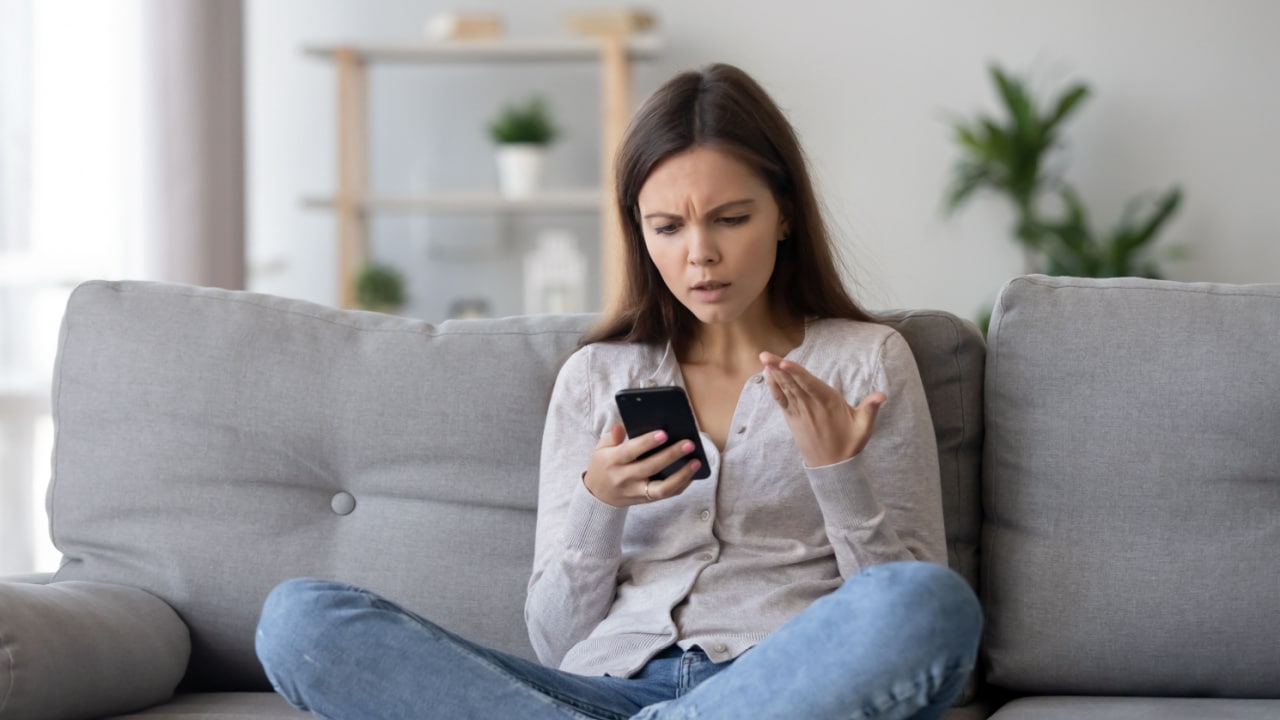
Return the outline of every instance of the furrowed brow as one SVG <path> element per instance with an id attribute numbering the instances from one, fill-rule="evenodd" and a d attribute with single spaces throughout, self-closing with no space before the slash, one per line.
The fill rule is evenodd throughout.
<path id="1" fill-rule="evenodd" d="M 750 206 L 754 205 L 756 201 L 751 198 L 745 198 L 724 203 L 711 209 L 707 214 L 717 214 L 739 206 Z M 645 215 L 641 218 L 646 220 L 658 218 L 667 219 L 683 219 L 683 216 L 675 213 L 659 212 L 652 212 Z"/>

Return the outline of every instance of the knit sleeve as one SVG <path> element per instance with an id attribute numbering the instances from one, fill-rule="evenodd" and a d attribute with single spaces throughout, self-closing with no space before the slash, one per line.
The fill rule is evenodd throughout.
<path id="1" fill-rule="evenodd" d="M 525 618 L 533 648 L 542 664 L 557 668 L 568 651 L 587 636 L 606 615 L 614 599 L 626 511 L 597 500 L 586 488 L 582 479 L 594 448 L 606 428 L 595 426 L 591 380 L 590 347 L 571 356 L 559 373 L 551 398 L 542 440 L 539 495 L 534 564 L 528 587 Z"/>
<path id="2" fill-rule="evenodd" d="M 858 455 L 844 462 L 806 470 L 823 513 L 827 534 L 834 549 L 841 574 L 846 578 L 865 567 L 888 562 L 912 559 L 946 563 L 946 554 L 939 470 L 933 425 L 917 366 L 905 340 L 896 331 L 887 336 L 880 347 L 870 387 L 861 383 L 847 389 L 846 401 L 854 405 L 876 389 L 885 392 L 889 398 L 880 409 L 870 441 Z"/>

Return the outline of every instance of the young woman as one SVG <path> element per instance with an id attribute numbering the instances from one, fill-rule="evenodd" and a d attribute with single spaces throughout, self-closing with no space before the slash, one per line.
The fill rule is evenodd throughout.
<path id="1" fill-rule="evenodd" d="M 259 627 L 258 650 L 274 686 L 295 705 L 325 718 L 718 719 L 937 718 L 951 704 L 974 664 L 981 624 L 979 605 L 964 580 L 947 569 L 936 450 L 930 416 L 914 359 L 902 336 L 869 318 L 844 292 L 797 137 L 779 109 L 750 76 L 728 65 L 677 75 L 650 98 L 633 119 L 617 159 L 617 197 L 626 243 L 626 296 L 562 368 L 553 391 L 544 435 L 534 568 L 525 613 L 540 665 L 477 646 L 362 590 L 316 580 L 289 581 L 271 593 Z M 690 398 L 710 467 L 710 478 L 695 481 L 696 459 L 662 481 L 650 478 L 694 449 L 688 437 L 643 460 L 640 456 L 669 440 L 661 431 L 628 438 L 619 421 L 613 393 L 623 388 L 681 386 Z M 377 655 L 352 660 L 337 632 L 348 633 Z"/>

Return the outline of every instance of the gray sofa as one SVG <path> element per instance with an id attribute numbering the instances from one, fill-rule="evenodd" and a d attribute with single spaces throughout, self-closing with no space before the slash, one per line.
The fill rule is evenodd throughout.
<path id="1" fill-rule="evenodd" d="M 155 718 L 301 718 L 271 692 L 253 652 L 253 629 L 262 600 L 277 581 L 303 575 L 338 579 L 372 588 L 477 641 L 531 657 L 521 614 L 531 560 L 540 436 L 551 380 L 591 317 L 551 316 L 428 323 L 260 295 L 164 284 L 91 282 L 74 291 L 64 320 L 53 391 L 56 437 L 49 505 L 52 537 L 66 560 L 56 575 L 0 581 L 0 720 L 145 716 Z M 885 317 L 912 345 L 922 372 L 937 432 L 951 564 L 979 589 L 988 617 L 979 670 L 951 720 L 1280 719 L 1280 287 L 1186 284 L 1126 279 L 1095 281 L 1031 276 L 1010 281 L 998 301 L 987 345 L 971 324 L 943 312 L 897 312 Z"/>

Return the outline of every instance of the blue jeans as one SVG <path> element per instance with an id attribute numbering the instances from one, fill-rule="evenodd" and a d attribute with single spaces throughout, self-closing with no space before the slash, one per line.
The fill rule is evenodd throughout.
<path id="1" fill-rule="evenodd" d="M 697 720 L 837 720 L 865 718 L 928 720 L 942 716 L 962 687 L 975 662 L 982 621 L 978 601 L 963 578 L 938 564 L 903 562 L 870 567 L 850 579 L 735 660 L 716 664 L 696 648 L 686 651 L 674 646 L 655 657 L 634 678 L 579 676 L 473 644 L 365 590 L 320 580 L 300 579 L 283 582 L 268 597 L 257 629 L 256 650 L 274 687 L 293 705 L 328 720 L 407 720 L 411 718 L 550 720 L 584 719 Z"/>

